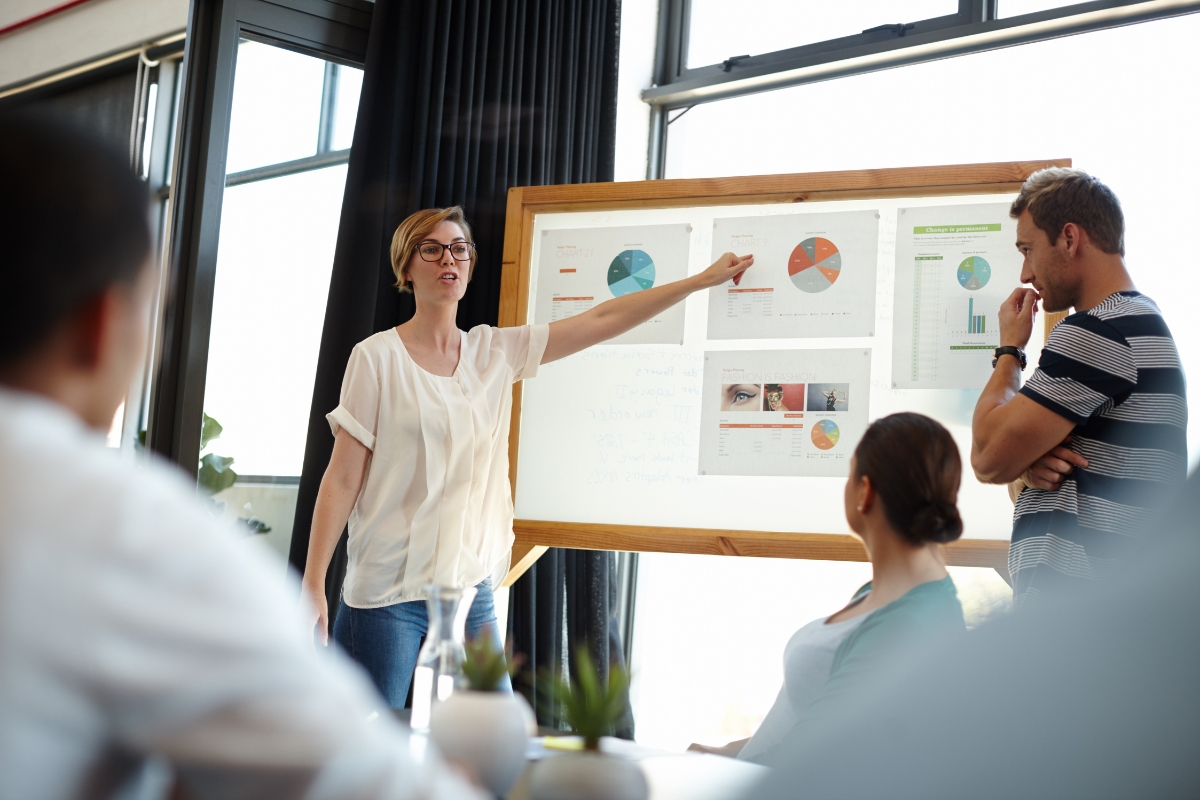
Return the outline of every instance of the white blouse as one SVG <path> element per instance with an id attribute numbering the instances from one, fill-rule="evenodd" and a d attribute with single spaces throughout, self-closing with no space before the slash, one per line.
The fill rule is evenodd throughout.
<path id="1" fill-rule="evenodd" d="M 502 328 L 479 326 L 463 334 L 458 365 L 452 377 L 435 376 L 413 362 L 395 328 L 374 335 L 355 346 L 349 360 L 338 407 L 326 416 L 335 435 L 343 428 L 371 451 L 365 480 L 349 520 L 348 561 L 343 598 L 349 607 L 370 608 L 423 599 L 426 584 L 463 588 L 507 571 L 513 538 L 513 509 L 509 473 L 508 447 L 513 383 L 535 375 L 548 342 L 549 325 Z"/>
<path id="2" fill-rule="evenodd" d="M 789 640 L 784 652 L 784 682 L 774 704 L 755 733 L 738 754 L 740 760 L 751 760 L 779 744 L 794 727 L 802 713 L 821 691 L 829 678 L 835 655 L 842 642 L 870 615 L 863 615 L 827 625 L 828 617 L 815 620 L 799 629 Z"/>

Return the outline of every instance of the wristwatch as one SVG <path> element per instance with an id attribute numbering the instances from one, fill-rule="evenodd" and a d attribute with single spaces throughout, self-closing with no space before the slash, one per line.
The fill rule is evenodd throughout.
<path id="1" fill-rule="evenodd" d="M 1002 346 L 995 348 L 992 364 L 993 368 L 997 367 L 999 357 L 1003 355 L 1011 355 L 1017 358 L 1020 364 L 1021 370 L 1025 370 L 1027 363 L 1026 355 L 1024 351 L 1014 346 Z"/>

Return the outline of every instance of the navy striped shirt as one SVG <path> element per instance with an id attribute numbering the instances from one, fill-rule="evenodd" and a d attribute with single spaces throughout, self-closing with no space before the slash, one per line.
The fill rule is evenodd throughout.
<path id="1" fill-rule="evenodd" d="M 1017 499 L 1009 564 L 1017 605 L 1066 588 L 1076 581 L 1103 577 L 1112 569 L 1124 544 L 1147 524 L 1167 491 L 1186 480 L 1187 467 L 1185 378 L 1172 335 L 1155 302 L 1138 292 L 1117 292 L 1092 309 L 1068 316 L 1051 331 L 1037 369 L 1020 392 L 1075 424 L 1070 449 L 1088 458 L 1089 468 L 1076 468 L 1056 491 L 1025 488 Z"/>

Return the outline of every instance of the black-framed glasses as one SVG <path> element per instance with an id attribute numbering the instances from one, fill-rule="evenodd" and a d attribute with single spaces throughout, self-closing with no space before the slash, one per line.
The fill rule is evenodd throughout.
<path id="1" fill-rule="evenodd" d="M 449 249 L 452 258 L 458 261 L 468 261 L 471 257 L 471 253 L 475 246 L 473 242 L 454 242 L 449 245 L 444 245 L 437 242 L 421 242 L 416 249 L 421 258 L 428 262 L 436 262 L 441 260 L 444 250 Z"/>

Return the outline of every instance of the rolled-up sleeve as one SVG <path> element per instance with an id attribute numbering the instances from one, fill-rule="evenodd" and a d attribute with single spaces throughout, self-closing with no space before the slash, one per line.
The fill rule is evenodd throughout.
<path id="1" fill-rule="evenodd" d="M 545 352 L 549 336 L 549 324 L 539 324 L 495 329 L 493 336 L 493 340 L 503 352 L 513 371 L 513 382 L 535 377 Z"/>
<path id="2" fill-rule="evenodd" d="M 364 348 L 359 344 L 351 353 L 343 382 L 338 406 L 326 416 L 335 437 L 340 429 L 344 429 L 357 440 L 370 450 L 374 451 L 380 403 L 380 381 L 378 372 Z"/>

